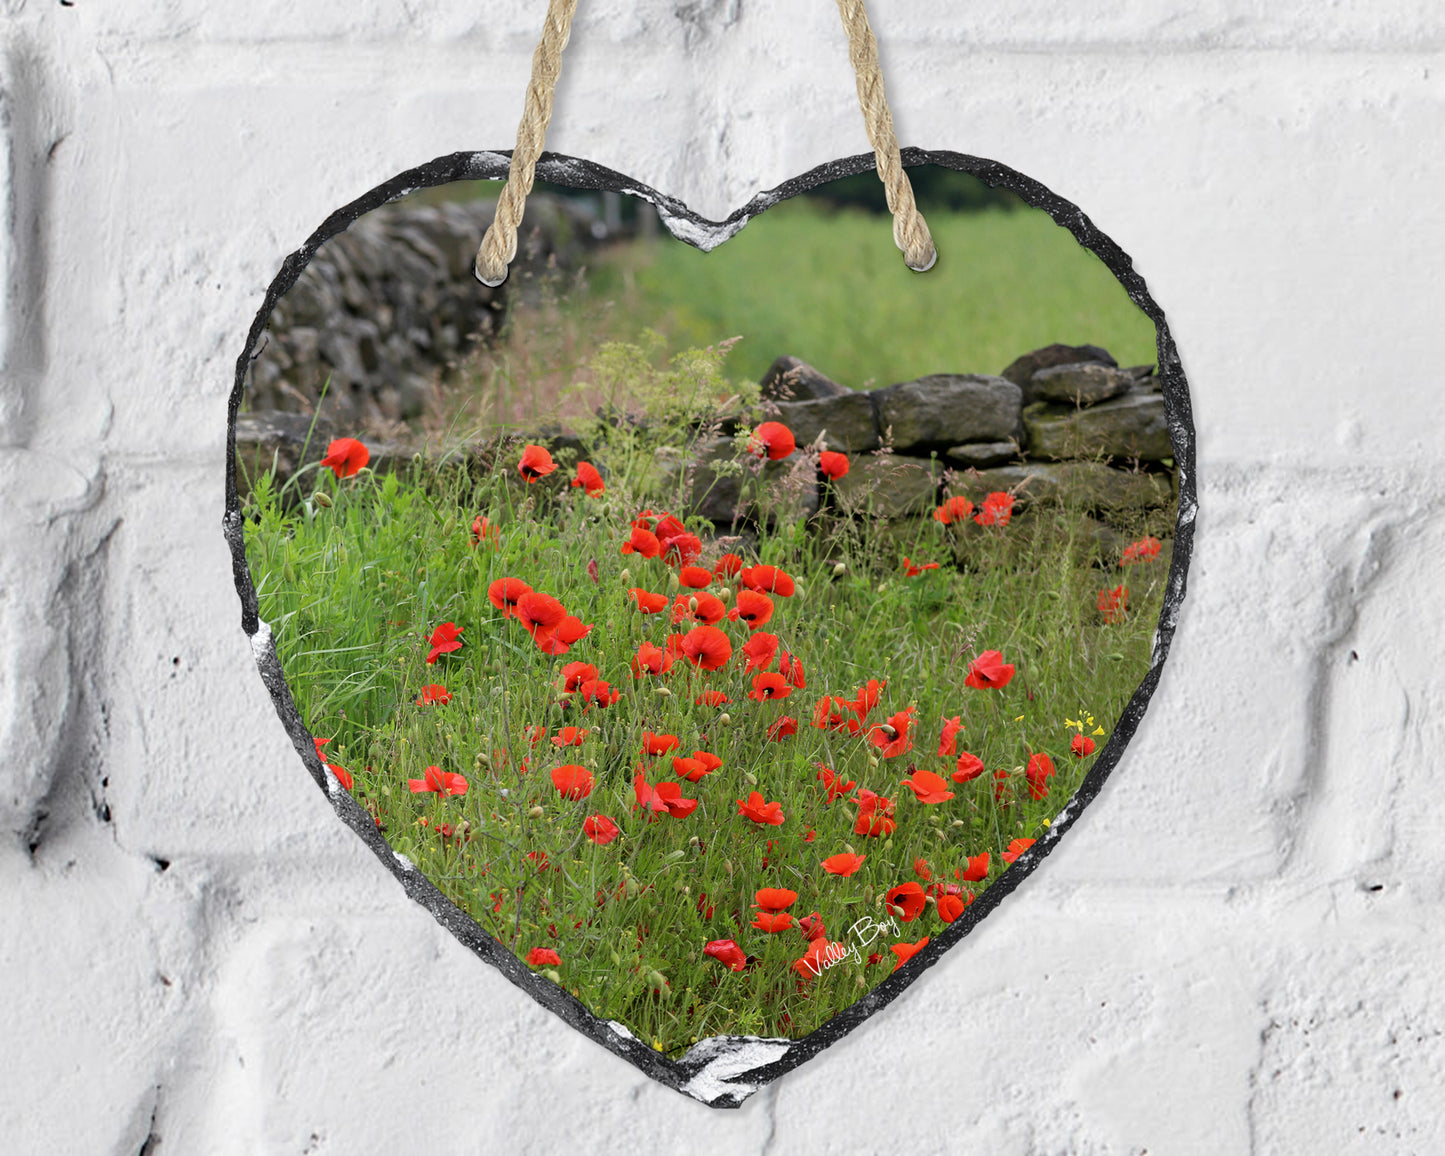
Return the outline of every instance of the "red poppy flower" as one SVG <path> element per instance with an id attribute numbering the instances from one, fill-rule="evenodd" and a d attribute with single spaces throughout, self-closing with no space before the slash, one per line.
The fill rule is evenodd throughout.
<path id="1" fill-rule="evenodd" d="M 701 625 L 694 628 L 685 635 L 681 644 L 683 652 L 691 662 L 707 671 L 715 671 L 724 666 L 732 655 L 732 645 L 726 635 L 714 626 Z"/>
<path id="2" fill-rule="evenodd" d="M 786 912 L 773 913 L 761 910 L 756 916 L 750 925 L 758 930 L 768 933 L 774 933 L 785 930 L 793 925 L 794 920 L 792 915 Z"/>
<path id="3" fill-rule="evenodd" d="M 974 504 L 968 499 L 960 495 L 950 497 L 940 506 L 935 510 L 933 516 L 936 521 L 946 525 L 965 519 L 974 512 Z"/>
<path id="4" fill-rule="evenodd" d="M 903 568 L 905 576 L 916 576 L 927 570 L 939 568 L 939 563 L 935 562 L 926 563 L 920 566 L 913 563 L 907 556 L 903 556 Z"/>
<path id="5" fill-rule="evenodd" d="M 704 891 L 699 893 L 698 901 L 696 906 L 699 913 L 704 920 L 712 920 L 715 908 L 711 905 L 706 905 L 707 893 Z"/>
<path id="6" fill-rule="evenodd" d="M 694 589 L 702 589 L 708 586 L 713 578 L 713 574 L 707 570 L 697 566 L 688 565 L 682 567 L 679 572 L 679 581 L 682 586 Z"/>
<path id="7" fill-rule="evenodd" d="M 503 612 L 503 619 L 514 616 L 517 601 L 523 596 L 532 592 L 530 585 L 520 579 L 508 577 L 493 581 L 488 588 L 488 598 L 492 605 Z"/>
<path id="8" fill-rule="evenodd" d="M 790 597 L 795 593 L 796 586 L 792 577 L 779 568 L 769 565 L 757 565 L 741 571 L 739 578 L 742 585 L 758 593 L 772 593 L 784 597 Z"/>
<path id="9" fill-rule="evenodd" d="M 533 967 L 545 965 L 560 966 L 562 961 L 559 955 L 555 950 L 550 948 L 537 947 L 530 950 L 526 957 L 526 962 Z"/>
<path id="10" fill-rule="evenodd" d="M 709 690 L 704 692 L 694 701 L 699 705 L 703 705 L 714 707 L 726 704 L 730 702 L 729 696 L 722 692 Z"/>
<path id="11" fill-rule="evenodd" d="M 898 757 L 912 749 L 913 745 L 910 730 L 913 720 L 913 706 L 891 715 L 885 723 L 874 726 L 868 733 L 868 739 L 879 751 L 880 756 L 884 758 Z"/>
<path id="12" fill-rule="evenodd" d="M 847 700 L 825 695 L 820 698 L 815 706 L 812 723 L 813 727 L 844 731 L 854 736 L 861 732 L 861 724 L 857 718 L 845 716 L 842 712 L 841 707 L 852 705 Z"/>
<path id="13" fill-rule="evenodd" d="M 679 747 L 680 743 L 676 735 L 668 734 L 656 734 L 647 730 L 643 731 L 643 750 L 646 755 L 653 757 L 659 756 Z"/>
<path id="14" fill-rule="evenodd" d="M 965 681 L 966 686 L 982 689 L 1003 689 L 1015 674 L 1015 665 L 1003 663 L 1001 652 L 993 649 L 982 653 L 971 663 Z"/>
<path id="15" fill-rule="evenodd" d="M 1006 525 L 1010 521 L 1015 499 L 1010 493 L 994 492 L 986 496 L 980 511 L 973 519 L 977 524 L 985 526 L 994 525 Z"/>
<path id="16" fill-rule="evenodd" d="M 687 566 L 701 556 L 702 544 L 699 538 L 690 532 L 681 531 L 664 537 L 659 531 L 658 536 L 663 548 L 664 560 L 679 567 Z"/>
<path id="17" fill-rule="evenodd" d="M 570 483 L 572 487 L 584 487 L 586 495 L 590 497 L 596 497 L 602 495 L 605 490 L 605 485 L 599 472 L 591 463 L 584 461 L 579 461 L 577 465 L 577 474 Z"/>
<path id="18" fill-rule="evenodd" d="M 780 661 L 780 672 L 795 689 L 806 689 L 806 682 L 802 661 L 796 656 L 783 652 Z"/>
<path id="19" fill-rule="evenodd" d="M 566 692 L 576 691 L 586 682 L 597 679 L 598 673 L 596 667 L 592 664 L 580 662 L 572 662 L 562 667 L 562 689 Z"/>
<path id="20" fill-rule="evenodd" d="M 764 701 L 787 698 L 793 689 L 782 675 L 773 672 L 755 674 L 752 684 L 753 688 L 748 697 L 756 701 Z"/>
<path id="21" fill-rule="evenodd" d="M 551 770 L 551 780 L 558 791 L 566 798 L 575 801 L 589 796 L 594 786 L 594 777 L 584 766 L 573 764 L 563 764 Z"/>
<path id="22" fill-rule="evenodd" d="M 644 772 L 638 769 L 634 781 L 634 791 L 638 805 L 645 807 L 650 812 L 665 812 L 674 817 L 682 818 L 690 814 L 698 805 L 698 799 L 687 799 L 682 797 L 680 784 L 672 781 L 658 783 L 655 787 L 647 783 Z"/>
<path id="23" fill-rule="evenodd" d="M 894 887 L 887 891 L 885 901 L 888 911 L 905 922 L 912 922 L 922 912 L 926 904 L 926 893 L 918 882 L 910 881 Z"/>
<path id="24" fill-rule="evenodd" d="M 1008 772 L 1004 770 L 997 770 L 994 774 L 994 797 L 996 802 L 1005 806 L 1011 806 L 1014 801 L 1013 793 L 1014 789 Z"/>
<path id="25" fill-rule="evenodd" d="M 898 826 L 894 817 L 894 804 L 892 800 L 875 794 L 864 787 L 858 793 L 859 812 L 854 828 L 854 833 L 863 836 L 872 837 L 889 836 Z"/>
<path id="26" fill-rule="evenodd" d="M 947 790 L 947 781 L 937 774 L 926 770 L 915 770 L 913 779 L 902 780 L 902 785 L 909 787 L 914 793 L 919 802 L 925 804 L 937 804 L 953 798 L 955 793 Z"/>
<path id="27" fill-rule="evenodd" d="M 767 595 L 748 589 L 737 591 L 735 607 L 728 614 L 729 619 L 735 621 L 740 619 L 748 626 L 749 630 L 755 630 L 769 621 L 774 611 L 774 603 Z"/>
<path id="28" fill-rule="evenodd" d="M 755 904 L 766 912 L 775 912 L 780 911 L 792 905 L 798 897 L 796 892 L 782 888 L 764 888 L 757 891 L 755 895 Z"/>
<path id="29" fill-rule="evenodd" d="M 738 813 L 758 824 L 781 825 L 785 819 L 780 802 L 766 802 L 760 792 L 753 791 L 746 802 L 740 799 L 736 801 L 738 805 Z"/>
<path id="30" fill-rule="evenodd" d="M 545 448 L 537 445 L 527 445 L 524 450 L 519 461 L 518 470 L 529 484 L 555 471 L 557 467 L 550 454 Z"/>
<path id="31" fill-rule="evenodd" d="M 784 738 L 796 735 L 798 725 L 797 720 L 788 716 L 783 716 L 778 719 L 767 728 L 766 734 L 769 741 L 779 741 Z"/>
<path id="32" fill-rule="evenodd" d="M 1106 624 L 1116 624 L 1126 619 L 1128 591 L 1122 584 L 1111 591 L 1107 590 L 1099 590 L 1097 602 L 1098 608 Z"/>
<path id="33" fill-rule="evenodd" d="M 867 856 L 848 853 L 839 853 L 824 859 L 821 864 L 824 870 L 831 874 L 843 877 L 851 876 L 860 868 Z"/>
<path id="34" fill-rule="evenodd" d="M 929 865 L 923 856 L 915 858 L 913 865 L 914 872 L 917 876 L 925 881 L 932 881 L 932 874 Z"/>
<path id="35" fill-rule="evenodd" d="M 673 770 L 678 777 L 693 783 L 700 781 L 710 771 L 700 761 L 695 758 L 676 756 L 672 758 Z"/>
<path id="36" fill-rule="evenodd" d="M 657 520 L 652 529 L 661 542 L 665 544 L 669 539 L 686 533 L 683 523 L 676 517 L 668 513 L 663 513 Z"/>
<path id="37" fill-rule="evenodd" d="M 770 460 L 780 460 L 795 451 L 796 445 L 793 433 L 788 427 L 778 422 L 770 421 L 761 423 L 753 432 L 748 441 L 748 451 L 757 456 L 765 456 Z"/>
<path id="38" fill-rule="evenodd" d="M 338 478 L 350 478 L 368 464 L 370 456 L 368 448 L 357 439 L 346 437 L 334 440 L 329 444 L 326 456 L 319 462 L 322 468 L 331 468 Z"/>
<path id="39" fill-rule="evenodd" d="M 528 630 L 539 649 L 548 654 L 559 655 L 568 653 L 571 645 L 586 636 L 593 628 L 592 624 L 584 624 L 573 615 L 565 615 L 559 624 L 554 628 L 532 627 Z"/>
<path id="40" fill-rule="evenodd" d="M 946 894 L 938 899 L 936 909 L 941 920 L 947 924 L 953 923 L 963 912 L 967 905 L 965 901 L 960 895 Z"/>
<path id="41" fill-rule="evenodd" d="M 606 845 L 615 839 L 621 831 L 611 819 L 604 815 L 591 815 L 583 822 L 583 831 L 585 836 L 596 845 Z"/>
<path id="42" fill-rule="evenodd" d="M 828 941 L 825 935 L 810 939 L 806 954 L 791 965 L 791 969 L 797 972 L 801 980 L 809 980 L 815 977 L 828 967 L 846 956 L 848 950 L 843 943 Z"/>
<path id="43" fill-rule="evenodd" d="M 443 771 L 437 766 L 427 766 L 423 779 L 408 779 L 408 785 L 412 793 L 435 792 L 442 795 L 455 796 L 466 794 L 468 789 L 468 782 L 463 775 Z"/>
<path id="44" fill-rule="evenodd" d="M 634 679 L 658 675 L 670 669 L 675 659 L 661 648 L 651 643 L 644 641 L 640 644 L 631 664 Z"/>
<path id="45" fill-rule="evenodd" d="M 657 613 L 667 608 L 669 600 L 666 594 L 654 593 L 638 588 L 630 588 L 629 593 L 630 597 L 636 602 L 640 611 L 644 614 L 650 614 Z"/>
<path id="46" fill-rule="evenodd" d="M 799 920 L 798 925 L 807 940 L 811 941 L 826 937 L 826 929 L 819 913 L 815 911 L 809 915 Z"/>
<path id="47" fill-rule="evenodd" d="M 961 784 L 966 783 L 980 776 L 985 771 L 985 765 L 977 756 L 965 751 L 959 755 L 955 771 L 950 777 L 956 782 Z"/>
<path id="48" fill-rule="evenodd" d="M 1093 739 L 1080 733 L 1073 736 L 1070 744 L 1072 753 L 1079 758 L 1086 757 L 1094 751 L 1095 745 Z"/>
<path id="49" fill-rule="evenodd" d="M 485 541 L 494 548 L 499 544 L 500 536 L 500 528 L 490 523 L 486 516 L 478 516 L 474 520 L 471 530 L 473 547 Z"/>
<path id="50" fill-rule="evenodd" d="M 885 680 L 870 679 L 866 685 L 859 688 L 853 701 L 839 700 L 850 707 L 857 715 L 860 720 L 865 720 L 868 714 L 876 705 L 881 691 L 887 684 Z"/>
<path id="51" fill-rule="evenodd" d="M 899 958 L 894 968 L 895 972 L 905 963 L 924 948 L 928 943 L 931 937 L 926 937 L 914 944 L 903 943 L 892 945 L 889 949 Z"/>
<path id="52" fill-rule="evenodd" d="M 938 757 L 953 757 L 955 753 L 957 733 L 962 729 L 961 716 L 955 716 L 944 721 L 937 752 Z"/>
<path id="53" fill-rule="evenodd" d="M 1016 838 L 1010 842 L 1007 849 L 1002 854 L 1002 858 L 1006 864 L 1011 864 L 1025 851 L 1034 844 L 1036 840 L 1029 838 Z"/>
<path id="54" fill-rule="evenodd" d="M 704 773 L 710 773 L 720 768 L 723 764 L 723 759 L 708 751 L 699 749 L 694 751 L 692 757 L 701 764 L 704 769 Z"/>
<path id="55" fill-rule="evenodd" d="M 1047 754 L 1037 753 L 1030 758 L 1025 772 L 1031 798 L 1036 801 L 1047 797 L 1049 789 L 1048 779 L 1056 773 L 1052 760 Z"/>
<path id="56" fill-rule="evenodd" d="M 723 553 L 714 565 L 714 574 L 720 578 L 735 576 L 741 571 L 743 563 L 742 557 L 734 553 Z"/>
<path id="57" fill-rule="evenodd" d="M 567 611 L 561 602 L 553 596 L 533 590 L 519 596 L 513 609 L 513 615 L 524 628 L 535 635 L 539 630 L 546 633 L 554 631 L 567 616 Z"/>
<path id="58" fill-rule="evenodd" d="M 831 451 L 822 451 L 819 457 L 819 469 L 828 479 L 837 479 L 849 473 L 850 463 L 848 457 L 843 453 Z"/>
<path id="59" fill-rule="evenodd" d="M 539 724 L 534 724 L 526 727 L 524 732 L 529 741 L 530 746 L 535 747 L 541 740 L 547 736 L 547 727 Z"/>
<path id="60" fill-rule="evenodd" d="M 446 704 L 450 701 L 451 697 L 445 685 L 429 684 L 422 687 L 420 696 L 416 701 L 416 705 Z"/>
<path id="61" fill-rule="evenodd" d="M 989 872 L 990 856 L 988 851 L 968 858 L 966 867 L 962 871 L 956 870 L 955 876 L 966 882 L 974 882 L 981 881 L 986 878 Z"/>
<path id="62" fill-rule="evenodd" d="M 550 741 L 558 747 L 573 746 L 580 746 L 589 732 L 588 728 L 581 728 L 574 726 L 566 726 L 561 728 L 557 734 L 553 736 Z"/>
<path id="63" fill-rule="evenodd" d="M 704 954 L 716 959 L 733 971 L 741 971 L 745 969 L 747 957 L 744 952 L 734 940 L 730 939 L 710 941 L 704 948 Z"/>
<path id="64" fill-rule="evenodd" d="M 1160 539 L 1151 536 L 1146 537 L 1127 546 L 1122 554 L 1119 565 L 1127 565 L 1152 560 L 1158 557 L 1161 551 L 1162 545 Z"/>
<path id="65" fill-rule="evenodd" d="M 856 787 L 856 781 L 843 781 L 842 777 L 824 765 L 818 762 L 819 771 L 816 778 L 824 783 L 827 794 L 826 802 L 831 803 L 843 796 Z"/>
<path id="66" fill-rule="evenodd" d="M 661 552 L 661 544 L 657 537 L 649 530 L 633 525 L 629 540 L 623 544 L 620 550 L 621 554 L 637 553 L 646 558 L 656 558 Z"/>
<path id="67" fill-rule="evenodd" d="M 689 595 L 679 595 L 673 605 L 671 621 L 675 624 L 687 619 L 709 625 L 716 625 L 726 615 L 726 607 L 717 597 L 704 591 Z"/>
<path id="68" fill-rule="evenodd" d="M 579 689 L 584 703 L 607 707 L 617 702 L 621 696 L 620 692 L 611 688 L 608 682 L 597 679 L 592 679 L 582 683 Z M 584 711 L 588 708 L 584 705 Z"/>
<path id="69" fill-rule="evenodd" d="M 747 660 L 744 670 L 744 675 L 757 670 L 766 670 L 778 653 L 779 640 L 776 635 L 765 632 L 757 632 L 752 634 L 739 650 Z"/>
<path id="70" fill-rule="evenodd" d="M 353 786 L 353 779 L 349 772 L 339 766 L 328 763 L 325 755 L 320 748 L 331 739 L 317 739 L 313 737 L 316 753 L 322 764 L 330 769 L 343 787 L 349 791 Z"/>
<path id="71" fill-rule="evenodd" d="M 453 622 L 447 622 L 438 626 L 431 636 L 430 643 L 431 649 L 426 660 L 428 664 L 434 664 L 440 655 L 461 649 L 462 643 L 458 637 L 464 628 L 458 627 Z"/>

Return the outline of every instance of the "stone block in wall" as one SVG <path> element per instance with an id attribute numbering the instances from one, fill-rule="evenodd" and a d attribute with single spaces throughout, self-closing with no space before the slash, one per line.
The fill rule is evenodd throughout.
<path id="1" fill-rule="evenodd" d="M 1174 456 L 1162 393 L 1135 391 L 1113 400 L 1080 409 L 1040 402 L 1028 407 L 1023 416 L 1028 451 L 1032 456 L 1056 460 L 1103 457 L 1156 462 Z"/>
<path id="2" fill-rule="evenodd" d="M 1001 377 L 971 374 L 936 374 L 872 391 L 881 430 L 890 433 L 892 447 L 899 452 L 938 450 L 970 442 L 1002 441 L 1019 436 L 1023 393 L 1017 385 Z"/>
<path id="3" fill-rule="evenodd" d="M 848 387 L 835 382 L 810 365 L 793 356 L 783 355 L 775 360 L 760 380 L 760 397 L 777 401 L 805 401 L 846 395 L 852 393 Z"/>
<path id="4" fill-rule="evenodd" d="M 929 514 L 937 505 L 938 489 L 944 468 L 936 460 L 906 457 L 894 454 L 864 455 L 852 461 L 849 472 L 831 483 L 839 508 L 847 512 L 880 515 L 891 518 Z"/>
<path id="5" fill-rule="evenodd" d="M 235 441 L 238 490 L 243 500 L 249 494 L 252 482 L 268 469 L 273 470 L 277 486 L 284 485 L 303 465 L 318 462 L 325 456 L 328 444 L 336 435 L 329 423 L 318 419 L 313 429 L 312 416 L 280 411 L 265 411 L 238 414 Z"/>
<path id="6" fill-rule="evenodd" d="M 1005 465 L 1019 457 L 1021 450 L 1016 440 L 993 442 L 977 442 L 948 448 L 943 455 L 948 466 L 959 469 L 984 469 Z"/>
<path id="7" fill-rule="evenodd" d="M 1097 462 L 1059 462 L 1009 466 L 957 475 L 946 488 L 946 496 L 961 494 L 978 504 L 992 491 L 1013 492 L 1020 510 L 1034 503 L 1074 503 L 1087 512 L 1116 515 L 1166 507 L 1173 497 L 1173 482 L 1168 474 L 1119 470 Z"/>
<path id="8" fill-rule="evenodd" d="M 799 447 L 810 445 L 820 434 L 824 434 L 825 449 L 848 453 L 859 453 L 877 449 L 880 443 L 877 419 L 871 397 L 865 392 L 846 391 L 842 394 L 813 400 L 774 403 L 779 412 L 777 419 L 791 430 Z"/>
<path id="9" fill-rule="evenodd" d="M 1133 387 L 1135 377 L 1128 371 L 1094 363 L 1077 363 L 1057 366 L 1037 371 L 1031 379 L 1034 400 L 1072 406 L 1091 406 L 1126 393 Z"/>
<path id="10" fill-rule="evenodd" d="M 1038 371 L 1066 364 L 1093 363 L 1111 367 L 1117 367 L 1117 361 L 1103 348 L 1092 345 L 1072 346 L 1056 343 L 1030 352 L 1021 356 L 1004 369 L 1000 375 L 1020 386 L 1023 393 L 1023 404 L 1028 405 L 1034 400 L 1032 379 Z"/>

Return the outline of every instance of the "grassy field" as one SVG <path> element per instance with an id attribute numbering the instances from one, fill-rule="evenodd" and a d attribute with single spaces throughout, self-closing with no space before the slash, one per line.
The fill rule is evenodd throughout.
<path id="1" fill-rule="evenodd" d="M 414 472 L 411 477 L 304 475 L 305 501 L 288 509 L 263 478 L 248 508 L 248 558 L 291 690 L 327 761 L 378 822 L 388 841 L 504 945 L 663 1052 L 678 1055 L 699 1038 L 724 1032 L 800 1037 L 858 998 L 952 920 L 1044 829 L 1081 780 L 1146 670 L 1165 579 L 1160 561 L 1100 569 L 1076 536 L 1074 512 L 1037 507 L 1023 515 L 882 527 L 825 494 L 826 516 L 810 525 L 785 518 L 753 539 L 718 538 L 708 522 L 666 520 L 686 488 L 657 446 L 680 445 L 705 407 L 664 374 L 643 385 L 666 420 L 646 429 L 596 427 L 605 485 L 594 495 L 573 484 L 575 462 L 524 482 L 524 442 L 502 445 L 490 472 Z M 721 391 L 723 352 L 678 361 L 706 401 Z M 758 459 L 739 443 L 737 467 L 769 502 Z M 1128 582 L 1127 608 L 1106 608 L 1099 594 Z M 1010 669 L 970 686 L 995 660 Z M 814 478 L 817 461 L 790 454 Z"/>

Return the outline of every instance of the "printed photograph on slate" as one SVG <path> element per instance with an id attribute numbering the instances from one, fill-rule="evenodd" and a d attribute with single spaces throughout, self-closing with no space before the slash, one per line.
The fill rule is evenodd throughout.
<path id="1" fill-rule="evenodd" d="M 713 1103 L 745 1095 L 690 1081 L 722 1052 L 771 1079 L 889 1002 L 1034 868 L 1116 763 L 1157 679 L 1182 589 L 1193 478 L 1175 440 L 1187 437 L 1187 394 L 1161 317 L 1127 263 L 1074 209 L 1003 166 L 951 154 L 911 154 L 909 175 L 940 255 L 926 274 L 900 263 L 872 157 L 851 158 L 793 181 L 716 226 L 613 172 L 560 157 L 543 160 L 505 283 L 480 285 L 471 266 L 502 181 L 505 157 L 465 153 L 402 176 L 338 214 L 281 273 L 255 325 L 233 401 L 233 547 L 248 626 L 283 722 L 338 811 L 441 922 L 538 999 L 655 1076 Z"/>

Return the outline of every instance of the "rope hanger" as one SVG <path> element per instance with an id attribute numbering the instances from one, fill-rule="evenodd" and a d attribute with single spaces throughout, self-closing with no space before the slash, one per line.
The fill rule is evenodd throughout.
<path id="1" fill-rule="evenodd" d="M 509 265 L 516 255 L 518 229 L 550 122 L 562 51 L 567 43 L 578 0 L 549 0 L 548 12 L 534 56 L 515 148 L 493 221 L 485 233 L 475 259 L 474 274 L 484 284 L 495 287 L 506 280 Z M 875 154 L 877 169 L 893 219 L 893 237 L 909 268 L 921 273 L 936 262 L 936 251 L 928 228 L 916 205 L 911 185 L 903 166 L 880 70 L 877 42 L 867 18 L 863 0 L 835 0 L 849 38 L 850 56 L 867 133 Z"/>

